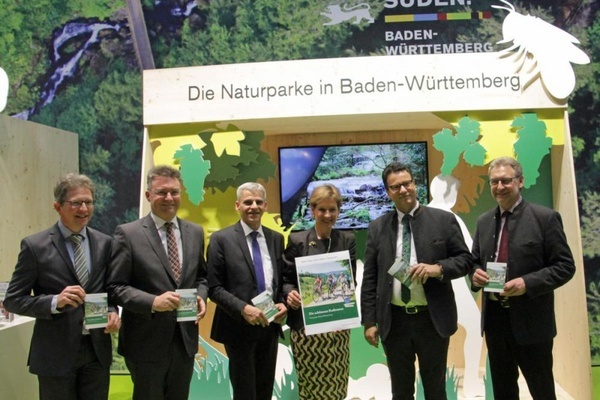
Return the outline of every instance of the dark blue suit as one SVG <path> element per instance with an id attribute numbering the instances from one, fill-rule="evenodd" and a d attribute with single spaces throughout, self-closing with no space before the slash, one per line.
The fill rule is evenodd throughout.
<path id="1" fill-rule="evenodd" d="M 242 316 L 242 311 L 259 292 L 252 259 L 242 225 L 238 223 L 211 234 L 208 252 L 208 270 L 209 298 L 217 304 L 210 337 L 216 341 L 224 344 L 230 360 L 230 377 L 234 392 L 234 399 L 249 399 L 254 400 L 271 399 L 275 373 L 278 339 L 278 335 L 281 331 L 281 325 L 274 323 L 265 328 L 248 324 Z M 282 280 L 284 243 L 282 235 L 263 226 L 263 230 L 272 265 L 273 275 L 272 285 L 274 303 L 282 303 Z"/>

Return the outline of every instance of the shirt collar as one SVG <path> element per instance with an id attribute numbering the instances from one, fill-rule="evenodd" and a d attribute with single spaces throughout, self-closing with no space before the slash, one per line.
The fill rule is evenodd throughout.
<path id="1" fill-rule="evenodd" d="M 170 221 L 163 220 L 163 219 L 157 216 L 151 212 L 150 215 L 154 222 L 158 230 L 162 227 L 163 227 L 166 222 L 171 222 L 175 228 L 179 229 L 179 227 L 177 217 L 175 217 Z"/>
<path id="2" fill-rule="evenodd" d="M 519 196 L 519 197 L 512 207 L 507 210 L 502 209 L 499 205 L 500 215 L 501 215 L 506 211 L 507 211 L 512 214 L 513 213 L 515 208 L 522 202 L 522 196 Z"/>
<path id="3" fill-rule="evenodd" d="M 63 224 L 61 220 L 58 220 L 58 227 L 63 237 L 63 238 L 68 239 L 71 235 L 76 234 L 78 234 L 84 237 L 84 242 L 88 237 L 87 232 L 87 228 L 85 227 L 79 232 L 73 232 Z"/>
<path id="4" fill-rule="evenodd" d="M 410 215 L 412 217 L 414 217 L 415 212 L 416 212 L 420 205 L 418 201 L 417 200 L 415 207 L 407 214 Z M 399 221 L 401 221 L 405 214 L 396 208 L 396 210 L 398 217 Z"/>
<path id="5" fill-rule="evenodd" d="M 252 228 L 247 225 L 244 221 L 240 220 L 240 222 L 244 232 L 244 236 L 248 236 L 250 233 L 254 231 Z M 255 231 L 259 232 L 259 236 L 265 237 L 264 236 L 262 225 L 260 225 L 258 229 Z"/>

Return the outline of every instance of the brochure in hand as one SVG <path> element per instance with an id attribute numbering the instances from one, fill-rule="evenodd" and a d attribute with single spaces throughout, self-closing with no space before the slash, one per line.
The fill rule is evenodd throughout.
<path id="1" fill-rule="evenodd" d="M 108 324 L 108 310 L 107 293 L 95 293 L 91 294 L 87 293 L 85 297 L 84 306 L 84 326 L 86 329 L 105 328 Z"/>
<path id="2" fill-rule="evenodd" d="M 197 319 L 198 310 L 197 289 L 179 289 L 175 291 L 180 295 L 180 299 L 179 306 L 177 310 L 177 322 L 190 321 L 196 321 Z"/>
<path id="3" fill-rule="evenodd" d="M 395 260 L 395 261 L 389 269 L 387 273 L 393 276 L 393 277 L 407 286 L 410 286 L 411 282 L 411 278 L 408 273 L 410 269 L 410 265 L 406 262 L 399 258 Z"/>
<path id="4" fill-rule="evenodd" d="M 252 299 L 252 304 L 263 312 L 267 318 L 269 322 L 273 321 L 275 316 L 279 311 L 275 304 L 270 295 L 267 291 L 264 291 Z"/>
<path id="5" fill-rule="evenodd" d="M 300 257 L 295 258 L 305 326 L 305 333 L 309 335 L 355 328 L 361 325 L 359 316 L 351 264 L 350 254 L 348 250 Z"/>
<path id="6" fill-rule="evenodd" d="M 486 266 L 486 271 L 489 277 L 488 284 L 484 287 L 484 291 L 489 292 L 494 292 L 498 293 L 503 291 L 503 289 L 506 279 L 507 263 L 488 262 Z"/>

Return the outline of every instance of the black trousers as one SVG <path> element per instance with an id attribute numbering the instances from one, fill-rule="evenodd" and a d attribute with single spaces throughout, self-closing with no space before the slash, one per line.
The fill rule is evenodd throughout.
<path id="1" fill-rule="evenodd" d="M 261 333 L 259 338 L 255 340 L 249 340 L 241 343 L 231 344 L 226 344 L 225 347 L 229 361 L 229 369 L 230 379 L 233 390 L 233 400 L 271 400 L 275 375 L 278 344 L 278 332 L 272 325 L 261 329 Z"/>
<path id="2" fill-rule="evenodd" d="M 179 327 L 178 327 L 171 343 L 164 346 L 170 346 L 169 357 L 161 360 L 145 361 L 136 360 L 125 357 L 126 364 L 131 374 L 131 378 L 134 385 L 133 396 L 133 400 L 188 400 L 191 379 L 193 374 L 194 356 L 188 356 Z M 152 353 L 152 348 L 147 350 Z"/>
<path id="3" fill-rule="evenodd" d="M 391 376 L 393 400 L 413 400 L 415 387 L 415 359 L 418 358 L 419 372 L 423 383 L 425 399 L 430 400 L 446 400 L 445 382 L 447 358 L 449 342 L 449 338 L 443 338 L 436 331 L 428 311 L 422 311 L 416 314 L 406 314 L 402 308 L 392 306 L 392 318 L 391 329 L 386 339 L 382 343 L 387 358 L 389 371 Z"/>
<path id="4" fill-rule="evenodd" d="M 76 371 L 73 375 L 61 377 L 38 376 L 39 388 L 39 396 L 40 400 L 106 400 L 108 397 L 110 377 L 109 367 L 103 367 L 100 363 L 95 352 L 91 339 L 89 335 L 82 335 L 80 348 L 76 362 Z"/>
<path id="5" fill-rule="evenodd" d="M 553 358 L 552 353 L 553 341 L 524 345 L 518 344 L 512 332 L 510 320 L 510 308 L 502 308 L 499 302 L 488 300 L 486 305 L 485 326 L 485 336 L 488 352 L 495 400 L 519 400 L 519 393 L 518 380 L 520 368 L 525 378 L 531 395 L 534 400 L 555 400 L 556 398 L 553 374 Z"/>

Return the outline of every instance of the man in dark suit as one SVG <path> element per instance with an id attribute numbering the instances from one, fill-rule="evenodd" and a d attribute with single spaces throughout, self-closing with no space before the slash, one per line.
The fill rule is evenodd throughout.
<path id="1" fill-rule="evenodd" d="M 208 288 L 206 284 L 206 266 L 204 256 L 204 235 L 202 227 L 176 217 L 181 201 L 181 177 L 179 171 L 169 166 L 159 166 L 150 170 L 147 176 L 146 198 L 151 203 L 151 212 L 144 218 L 117 227 L 115 233 L 115 250 L 112 257 L 108 286 L 110 298 L 123 308 L 123 325 L 119 335 L 118 353 L 124 356 L 134 384 L 133 400 L 187 400 L 198 346 L 198 329 L 197 324 L 204 315 Z M 178 322 L 176 317 L 180 299 L 179 289 L 197 289 L 199 315 L 196 321 Z"/>
<path id="2" fill-rule="evenodd" d="M 237 190 L 237 199 L 235 206 L 242 220 L 211 235 L 208 252 L 208 270 L 209 296 L 217 305 L 212 327 L 211 339 L 224 344 L 229 360 L 229 374 L 233 389 L 233 400 L 270 400 L 272 396 L 278 345 L 278 336 L 281 332 L 281 322 L 285 318 L 287 310 L 283 303 L 282 290 L 283 255 L 284 245 L 283 236 L 261 225 L 262 214 L 267 210 L 266 191 L 262 185 L 252 182 L 241 185 Z M 252 299 L 266 291 L 279 310 L 271 324 L 262 310 L 254 305 Z"/>
<path id="3" fill-rule="evenodd" d="M 393 400 L 414 399 L 415 368 L 413 364 L 417 356 L 426 399 L 431 400 L 446 399 L 445 380 L 449 338 L 457 329 L 457 312 L 451 280 L 466 275 L 472 265 L 472 258 L 455 217 L 449 212 L 420 205 L 417 199 L 417 189 L 410 167 L 394 161 L 383 170 L 382 179 L 388 195 L 395 204 L 395 209 L 369 224 L 361 297 L 361 310 L 366 340 L 376 348 L 381 338 L 391 376 Z M 409 279 L 401 281 L 387 272 L 397 259 L 404 259 Z"/>
<path id="4" fill-rule="evenodd" d="M 12 313 L 29 316 L 36 319 L 29 355 L 29 368 L 31 373 L 38 375 L 40 400 L 106 400 L 108 396 L 110 374 L 109 370 L 112 359 L 111 338 L 109 333 L 119 330 L 120 320 L 114 307 L 109 307 L 108 324 L 106 328 L 84 329 L 84 303 L 86 294 L 106 292 L 105 282 L 109 264 L 112 245 L 112 238 L 87 226 L 92 216 L 94 207 L 94 185 L 86 175 L 68 174 L 59 181 L 54 190 L 55 201 L 54 206 L 60 217 L 59 221 L 50 228 L 23 239 L 16 267 L 9 285 L 4 303 L 6 309 Z M 77 246 L 74 240 L 80 240 Z"/>
<path id="5" fill-rule="evenodd" d="M 518 367 L 522 371 L 533 399 L 540 400 L 556 399 L 552 368 L 553 364 L 552 351 L 553 339 L 557 332 L 554 311 L 554 290 L 569 281 L 575 273 L 574 261 L 563 230 L 561 215 L 551 209 L 527 202 L 520 196 L 524 180 L 522 166 L 511 157 L 502 157 L 492 161 L 488 170 L 491 194 L 499 205 L 479 217 L 473 243 L 474 269 L 471 274 L 473 290 L 479 290 L 488 283 L 487 262 L 497 262 L 507 265 L 506 282 L 501 292 L 497 294 L 484 291 L 482 306 L 482 330 L 485 334 L 495 399 L 519 400 Z"/>

